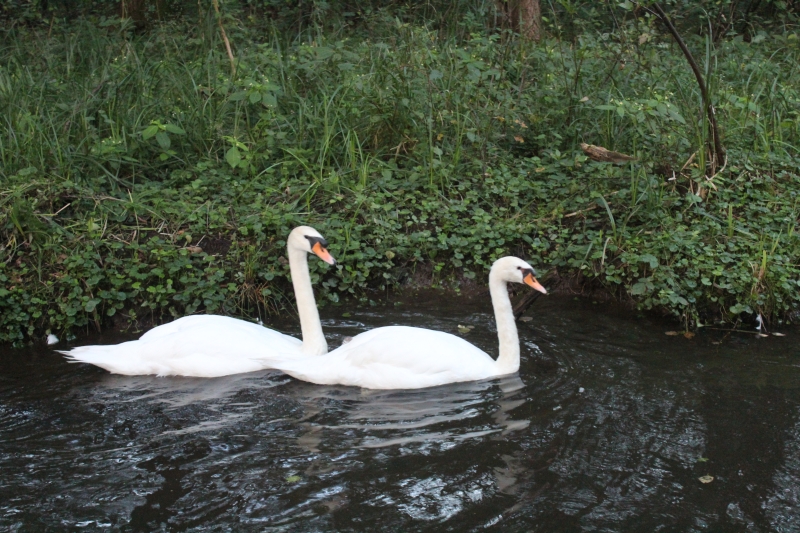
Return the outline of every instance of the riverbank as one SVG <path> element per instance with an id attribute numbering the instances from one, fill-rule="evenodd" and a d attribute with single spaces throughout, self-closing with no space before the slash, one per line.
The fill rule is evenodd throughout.
<path id="1" fill-rule="evenodd" d="M 368 289 L 389 293 L 425 270 L 431 285 L 452 285 L 460 278 L 482 283 L 493 260 L 507 253 L 525 257 L 538 268 L 675 316 L 687 329 L 708 321 L 730 323 L 760 313 L 771 321 L 790 320 L 800 304 L 800 240 L 797 235 L 800 182 L 800 41 L 791 29 L 751 40 L 725 39 L 711 51 L 710 80 L 729 161 L 708 180 L 699 99 L 691 71 L 670 37 L 632 25 L 627 39 L 588 33 L 573 42 L 520 43 L 476 26 L 447 39 L 435 31 L 378 17 L 356 36 L 316 34 L 293 40 L 240 22 L 227 28 L 237 54 L 235 75 L 212 23 L 201 29 L 168 23 L 139 36 L 117 26 L 77 23 L 64 27 L 4 31 L 0 56 L 0 178 L 0 342 L 21 342 L 47 333 L 73 334 L 90 327 L 118 327 L 144 317 L 155 322 L 199 312 L 262 316 L 292 303 L 283 240 L 293 226 L 309 223 L 325 235 L 339 264 L 335 269 L 310 261 L 319 302 L 366 297 Z M 579 149 L 580 142 L 604 146 L 638 158 L 620 165 L 592 161 Z"/>

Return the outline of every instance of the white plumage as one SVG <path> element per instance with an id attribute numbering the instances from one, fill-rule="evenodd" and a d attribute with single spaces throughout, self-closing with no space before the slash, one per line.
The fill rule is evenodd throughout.
<path id="1" fill-rule="evenodd" d="M 303 337 L 303 341 L 256 324 L 224 316 L 212 315 L 187 316 L 150 330 L 137 340 L 106 346 L 85 346 L 62 352 L 72 362 L 80 362 L 92 364 L 117 374 L 132 375 L 152 374 L 166 376 L 216 377 L 271 368 L 274 363 L 289 359 L 320 355 L 328 352 L 313 294 L 307 262 L 307 253 L 314 253 L 330 264 L 336 263 L 327 250 L 327 244 L 322 236 L 311 227 L 301 226 L 291 232 L 286 242 Z"/>
<path id="2" fill-rule="evenodd" d="M 520 259 L 513 257 L 505 257 L 495 262 L 490 272 L 489 283 L 499 337 L 499 356 L 496 361 L 483 351 L 461 338 L 447 333 L 427 329 L 399 326 L 382 327 L 361 334 L 327 355 L 314 358 L 294 359 L 275 363 L 275 367 L 298 379 L 318 384 L 356 386 L 373 389 L 415 389 L 457 382 L 479 380 L 518 372 L 520 356 L 518 335 L 506 286 L 508 282 L 525 283 L 546 294 L 545 289 L 536 281 L 532 267 Z"/>

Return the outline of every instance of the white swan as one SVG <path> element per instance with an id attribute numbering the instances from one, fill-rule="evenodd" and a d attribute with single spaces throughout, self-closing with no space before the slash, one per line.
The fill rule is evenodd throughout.
<path id="1" fill-rule="evenodd" d="M 90 363 L 117 374 L 132 375 L 153 374 L 163 376 L 217 377 L 271 368 L 271 362 L 294 357 L 317 356 L 327 353 L 327 345 L 322 329 L 311 283 L 307 260 L 307 253 L 313 253 L 332 266 L 336 262 L 327 249 L 327 242 L 315 229 L 301 225 L 292 231 L 287 240 L 288 256 L 301 327 L 303 341 L 253 323 L 219 315 L 197 315 L 184 317 L 150 330 L 137 340 L 109 346 L 84 346 L 61 352 L 72 362 Z"/>
<path id="2" fill-rule="evenodd" d="M 375 389 L 412 389 L 436 386 L 455 382 L 479 380 L 518 372 L 520 362 L 520 347 L 511 304 L 506 287 L 508 282 L 524 283 L 543 293 L 546 289 L 536 280 L 533 268 L 521 259 L 514 257 L 504 257 L 494 263 L 489 274 L 489 284 L 499 337 L 499 356 L 496 361 L 483 351 L 459 337 L 443 332 L 419 328 L 399 326 L 382 327 L 357 335 L 351 341 L 322 357 L 298 359 L 278 363 L 273 366 L 298 379 L 321 385 L 344 385 Z"/>

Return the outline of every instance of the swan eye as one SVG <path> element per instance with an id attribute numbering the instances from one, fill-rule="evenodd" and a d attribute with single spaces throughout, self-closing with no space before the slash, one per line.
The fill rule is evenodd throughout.
<path id="1" fill-rule="evenodd" d="M 306 235 L 305 237 L 309 242 L 311 248 L 313 248 L 315 244 L 320 244 L 323 248 L 327 248 L 328 244 L 326 240 L 322 237 L 310 236 Z"/>
<path id="2" fill-rule="evenodd" d="M 315 236 L 304 236 L 309 241 L 310 247 L 310 251 L 329 264 L 334 265 L 336 262 L 327 249 L 328 243 L 324 238 Z"/>

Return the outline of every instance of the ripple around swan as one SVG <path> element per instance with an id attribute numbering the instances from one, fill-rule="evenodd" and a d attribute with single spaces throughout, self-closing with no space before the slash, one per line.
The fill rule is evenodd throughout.
<path id="1" fill-rule="evenodd" d="M 316 531 L 471 531 L 479 529 L 510 531 L 797 531 L 800 496 L 795 485 L 800 472 L 800 373 L 797 366 L 798 349 L 790 339 L 744 340 L 699 336 L 693 340 L 663 336 L 663 326 L 599 312 L 589 304 L 542 298 L 535 321 L 521 323 L 522 362 L 519 376 L 410 391 L 377 391 L 310 385 L 270 371 L 212 379 L 113 376 L 85 365 L 66 365 L 60 357 L 38 348 L 21 357 L 0 356 L 0 529 Z M 411 310 L 353 310 L 347 320 L 326 317 L 331 344 L 374 325 L 405 323 L 458 333 L 458 325 L 474 325 L 464 338 L 494 354 L 497 334 L 486 306 L 435 301 Z M 715 476 L 708 486 L 697 481 L 703 475 Z"/>

